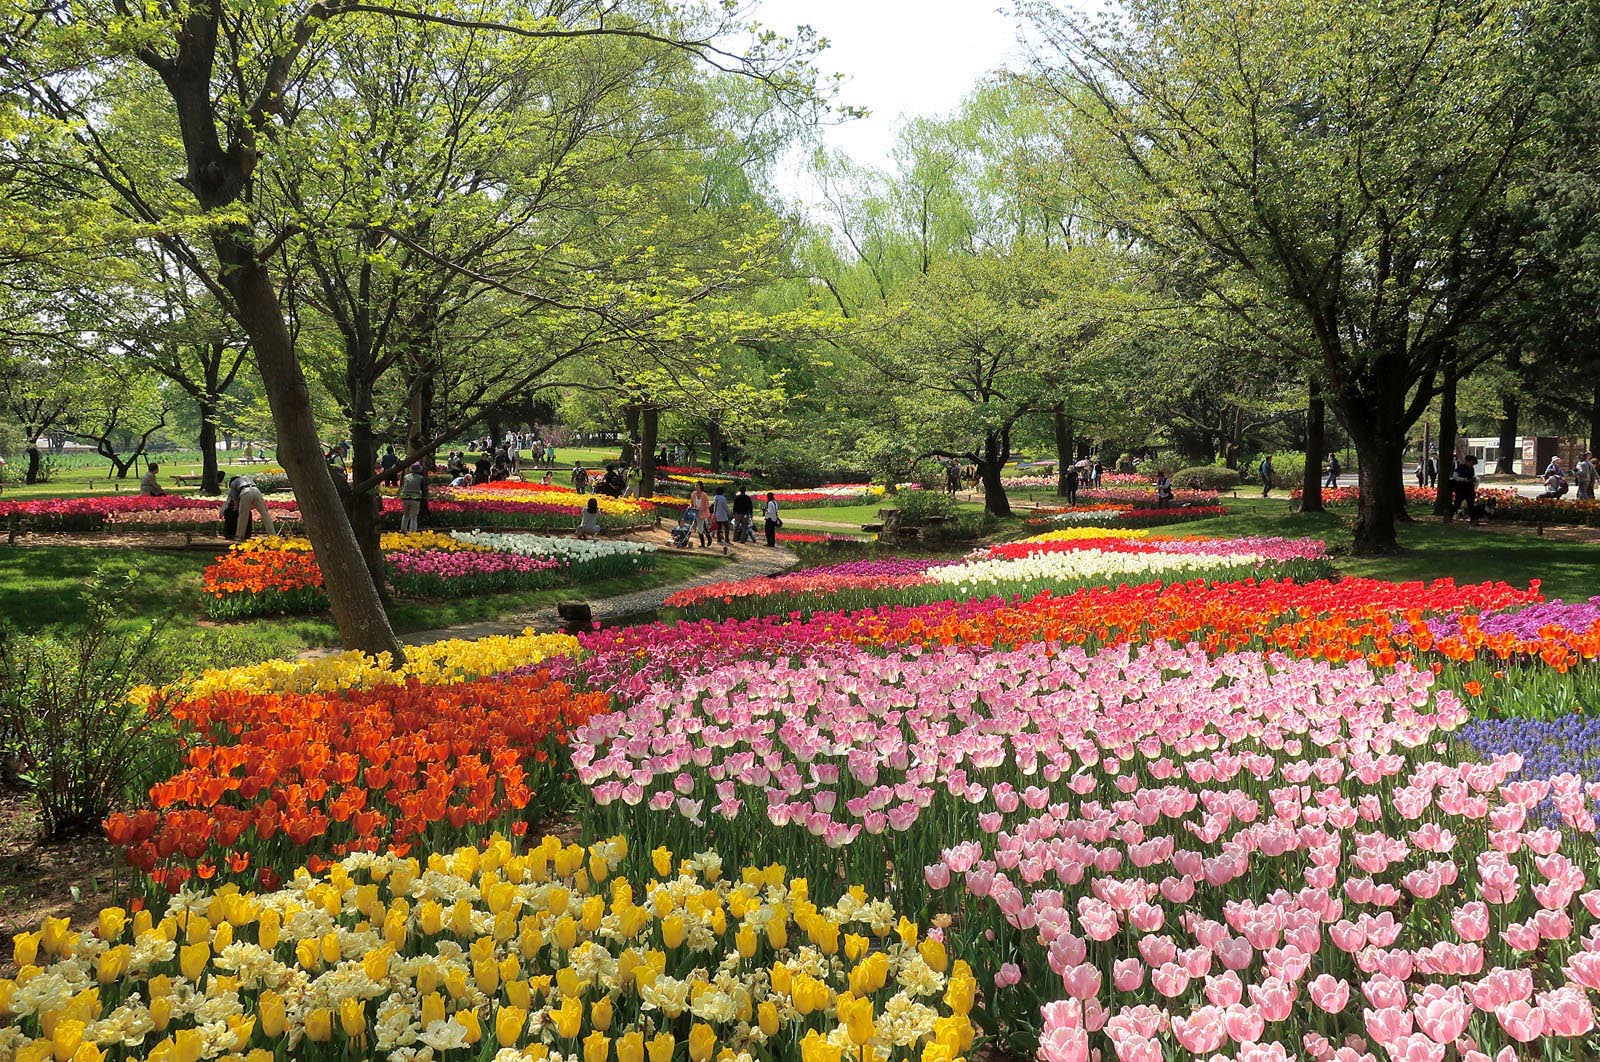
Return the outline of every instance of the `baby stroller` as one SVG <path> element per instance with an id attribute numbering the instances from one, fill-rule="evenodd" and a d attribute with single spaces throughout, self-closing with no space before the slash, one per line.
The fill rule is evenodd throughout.
<path id="1" fill-rule="evenodd" d="M 696 517 L 695 512 L 691 509 L 684 512 L 678 524 L 669 530 L 673 547 L 681 549 L 689 549 L 696 525 Z"/>

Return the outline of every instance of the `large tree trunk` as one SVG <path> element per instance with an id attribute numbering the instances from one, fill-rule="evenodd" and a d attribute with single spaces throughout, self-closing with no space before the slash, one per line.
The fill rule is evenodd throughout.
<path id="1" fill-rule="evenodd" d="M 1520 412 L 1517 396 L 1510 391 L 1501 395 L 1502 413 L 1498 427 L 1498 456 L 1495 468 L 1496 474 L 1509 475 L 1514 474 L 1514 459 L 1520 453 L 1519 436 L 1519 418 Z"/>
<path id="2" fill-rule="evenodd" d="M 388 599 L 385 584 L 386 567 L 381 545 L 381 492 L 376 488 L 357 493 L 340 484 L 345 511 L 364 560 L 381 600 L 387 605 Z M 352 480 L 359 483 L 371 476 L 376 463 L 376 440 L 372 434 L 370 422 L 370 398 L 357 398 L 358 405 L 350 424 Z"/>
<path id="3" fill-rule="evenodd" d="M 1325 404 L 1319 384 L 1314 378 L 1309 384 L 1306 418 L 1306 448 L 1299 511 L 1304 513 L 1325 511 L 1322 492 L 1322 467 L 1326 452 L 1326 417 Z"/>
<path id="4" fill-rule="evenodd" d="M 710 471 L 714 473 L 720 472 L 722 463 L 722 434 L 718 420 L 714 416 L 709 423 L 708 430 L 708 445 L 709 451 L 708 466 Z"/>
<path id="5" fill-rule="evenodd" d="M 39 475 L 42 458 L 36 441 L 30 439 L 26 452 L 28 462 L 25 474 L 25 483 L 31 485 L 37 483 Z"/>
<path id="6" fill-rule="evenodd" d="M 1454 467 L 1458 433 L 1457 397 L 1459 361 L 1453 345 L 1443 358 L 1443 374 L 1440 400 L 1439 441 L 1439 473 L 1432 512 L 1448 521 L 1452 518 L 1452 487 L 1449 472 Z"/>
<path id="7" fill-rule="evenodd" d="M 220 493 L 217 448 L 216 406 L 213 402 L 203 401 L 199 404 L 200 427 L 198 441 L 201 454 L 201 476 L 200 493 L 210 496 L 214 496 Z"/>
<path id="8" fill-rule="evenodd" d="M 344 648 L 374 654 L 389 652 L 397 667 L 405 655 L 393 632 L 376 586 L 323 456 L 307 383 L 297 359 L 273 285 L 248 242 L 237 242 L 222 234 L 216 238 L 228 285 L 236 302 L 240 323 L 250 338 L 277 434 L 277 456 L 290 478 L 307 535 L 311 541 Z"/>
<path id="9" fill-rule="evenodd" d="M 1057 460 L 1057 495 L 1061 497 L 1067 496 L 1067 477 L 1068 471 L 1073 462 L 1073 452 L 1074 432 L 1072 422 L 1066 415 L 1064 403 L 1057 403 L 1052 409 L 1052 419 Z"/>
<path id="10" fill-rule="evenodd" d="M 1005 490 L 1001 473 L 1010 456 L 1009 435 L 998 431 L 986 432 L 983 458 L 978 464 L 984 487 L 986 512 L 999 517 L 1009 517 L 1012 511 Z"/>
<path id="11" fill-rule="evenodd" d="M 630 402 L 624 405 L 623 411 L 624 429 L 624 437 L 621 453 L 621 462 L 625 465 L 631 465 L 636 463 L 639 446 L 641 425 L 641 410 L 637 403 Z"/>
<path id="12" fill-rule="evenodd" d="M 1592 394 L 1589 416 L 1589 440 L 1587 449 L 1594 451 L 1600 450 L 1600 384 L 1597 384 Z"/>
<path id="13" fill-rule="evenodd" d="M 660 408 L 652 404 L 645 404 L 640 411 L 640 443 L 641 455 L 639 464 L 640 470 L 638 493 L 641 498 L 652 496 L 655 492 L 656 456 L 658 445 L 659 419 Z"/>

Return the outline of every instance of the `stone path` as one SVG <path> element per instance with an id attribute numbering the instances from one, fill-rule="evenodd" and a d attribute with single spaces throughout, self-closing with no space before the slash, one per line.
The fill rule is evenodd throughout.
<path id="1" fill-rule="evenodd" d="M 793 568 L 799 559 L 790 551 L 781 547 L 768 549 L 763 546 L 740 546 L 733 551 L 738 560 L 687 580 L 591 601 L 592 618 L 600 624 L 657 610 L 668 596 L 683 590 L 712 583 L 776 575 Z M 528 613 L 508 615 L 489 620 L 402 635 L 400 640 L 409 645 L 423 645 L 449 639 L 476 639 L 490 636 L 521 634 L 525 629 L 556 630 L 561 626 L 556 609 L 551 607 Z M 582 600 L 581 590 L 573 589 L 572 600 Z"/>

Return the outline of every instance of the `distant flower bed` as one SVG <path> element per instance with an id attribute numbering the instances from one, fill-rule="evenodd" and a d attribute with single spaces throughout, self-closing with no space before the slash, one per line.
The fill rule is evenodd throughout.
<path id="1" fill-rule="evenodd" d="M 1029 527 L 1061 526 L 1102 527 L 1128 526 L 1149 527 L 1179 523 L 1224 515 L 1228 512 L 1223 506 L 1198 504 L 1174 508 L 1132 508 L 1116 504 L 1101 503 L 1070 508 L 1041 510 L 1027 520 Z"/>

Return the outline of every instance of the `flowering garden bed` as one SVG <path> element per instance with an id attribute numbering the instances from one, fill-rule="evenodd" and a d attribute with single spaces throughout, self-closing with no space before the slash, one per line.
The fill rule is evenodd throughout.
<path id="1" fill-rule="evenodd" d="M 429 647 L 400 676 L 351 657 L 204 674 L 174 699 L 145 690 L 153 710 L 170 709 L 184 739 L 180 771 L 109 828 L 136 867 L 140 912 L 114 908 L 89 932 L 52 922 L 16 942 L 17 976 L 0 984 L 1 1047 L 15 1057 L 72 1059 L 84 1044 L 134 1057 L 440 1057 L 650 1061 L 956 1062 L 982 1037 L 1043 1062 L 1222 1058 L 1435 1062 L 1592 1058 L 1600 961 L 1600 873 L 1588 718 L 1508 719 L 1599 706 L 1600 604 L 1544 602 L 1537 587 L 1328 579 L 1319 543 L 1167 537 L 1142 528 L 1059 530 L 953 562 L 871 561 L 796 573 L 797 589 L 689 603 L 702 617 L 598 632 Z M 580 840 L 531 842 L 538 809 L 576 798 Z"/>

